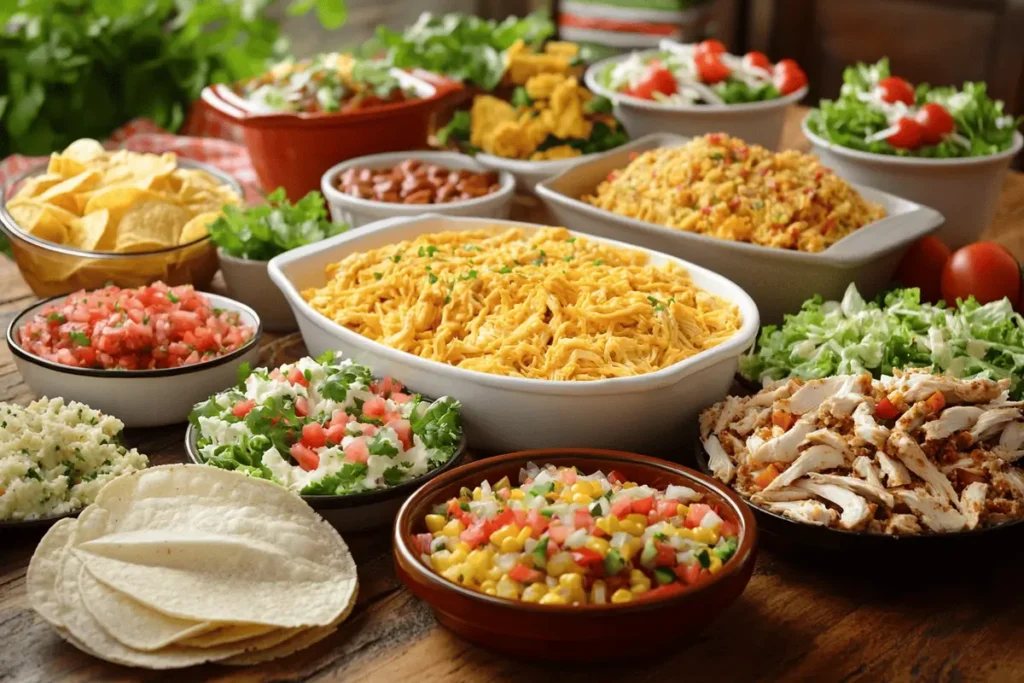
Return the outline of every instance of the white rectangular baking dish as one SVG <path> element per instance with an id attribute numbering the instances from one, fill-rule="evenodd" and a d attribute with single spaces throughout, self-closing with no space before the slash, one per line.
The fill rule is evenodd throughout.
<path id="1" fill-rule="evenodd" d="M 826 299 L 840 299 L 851 280 L 868 298 L 886 288 L 901 257 L 912 242 L 934 231 L 943 221 L 942 215 L 933 209 L 865 186 L 853 185 L 867 200 L 881 204 L 886 209 L 887 217 L 861 228 L 822 252 L 809 253 L 738 242 L 662 227 L 656 224 L 618 215 L 584 202 L 580 198 L 593 192 L 609 173 L 628 166 L 630 155 L 661 147 L 685 144 L 687 138 L 669 134 L 654 134 L 634 141 L 576 166 L 537 185 L 537 193 L 559 222 L 570 229 L 633 244 L 689 260 L 721 274 L 739 285 L 753 297 L 766 324 L 781 322 L 784 314 L 797 312 L 805 300 L 818 293 Z"/>
<path id="2" fill-rule="evenodd" d="M 727 342 L 667 368 L 641 376 L 581 382 L 537 380 L 495 375 L 458 368 L 384 346 L 342 326 L 315 311 L 304 300 L 300 291 L 325 284 L 324 268 L 349 254 L 413 239 L 420 234 L 448 231 L 467 231 L 490 227 L 517 227 L 529 233 L 545 226 L 518 222 L 428 214 L 418 218 L 391 218 L 278 256 L 269 262 L 269 273 L 290 303 L 311 356 L 333 348 L 368 365 L 377 376 L 390 375 L 428 396 L 453 396 L 462 402 L 465 427 L 470 446 L 485 452 L 502 452 L 547 447 L 592 447 L 637 450 L 672 448 L 681 429 L 693 425 L 699 410 L 725 397 L 737 369 L 739 357 L 752 346 L 759 326 L 758 310 L 749 296 L 739 287 L 718 274 L 678 259 L 644 249 L 653 265 L 675 262 L 688 270 L 695 284 L 736 304 L 742 316 L 742 328 Z M 618 247 L 635 248 L 609 239 L 593 238 Z"/>

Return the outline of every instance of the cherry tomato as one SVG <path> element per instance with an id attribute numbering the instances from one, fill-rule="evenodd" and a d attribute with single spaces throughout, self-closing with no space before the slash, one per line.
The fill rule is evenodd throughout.
<path id="1" fill-rule="evenodd" d="M 923 139 L 926 144 L 932 145 L 941 142 L 944 137 L 954 132 L 955 128 L 955 120 L 941 104 L 935 103 L 925 103 L 914 116 L 923 129 Z"/>
<path id="2" fill-rule="evenodd" d="M 757 51 L 750 51 L 743 58 L 743 64 L 749 67 L 761 69 L 771 73 L 773 68 L 772 64 L 768 58 L 764 53 Z"/>
<path id="3" fill-rule="evenodd" d="M 714 39 L 707 39 L 698 44 L 695 49 L 695 54 L 721 54 L 727 52 L 727 48 L 721 41 Z"/>
<path id="4" fill-rule="evenodd" d="M 889 135 L 886 139 L 893 147 L 905 149 L 915 149 L 921 145 L 923 137 L 923 127 L 914 119 L 907 117 L 903 117 L 897 120 L 896 125 L 897 130 L 893 133 Z"/>
<path id="5" fill-rule="evenodd" d="M 934 303 L 942 299 L 941 281 L 943 269 L 951 254 L 951 249 L 934 236 L 926 236 L 913 244 L 903 257 L 896 271 L 896 279 L 906 287 L 915 287 L 919 289 L 922 301 Z"/>
<path id="6" fill-rule="evenodd" d="M 656 92 L 666 95 L 671 95 L 677 92 L 678 88 L 677 82 L 671 71 L 658 63 L 649 65 L 643 78 L 634 86 L 630 89 L 629 94 L 637 98 L 652 100 Z"/>
<path id="7" fill-rule="evenodd" d="M 902 102 L 909 106 L 913 106 L 915 99 L 914 88 L 909 82 L 902 78 L 890 76 L 879 81 L 878 86 L 881 92 L 881 96 L 884 101 L 891 103 Z"/>
<path id="8" fill-rule="evenodd" d="M 705 83 L 716 83 L 725 80 L 731 73 L 730 69 L 722 63 L 718 55 L 714 53 L 698 53 L 695 57 L 695 64 L 701 81 Z"/>
<path id="9" fill-rule="evenodd" d="M 773 81 L 776 88 L 782 95 L 786 95 L 795 92 L 805 86 L 808 81 L 807 76 L 795 60 L 789 59 L 782 59 L 775 65 L 773 75 Z"/>
<path id="10" fill-rule="evenodd" d="M 984 304 L 1007 297 L 1016 304 L 1021 298 L 1021 274 L 1019 264 L 1005 247 L 993 242 L 979 242 L 965 246 L 953 253 L 944 268 L 941 281 L 942 296 L 949 305 L 955 305 L 956 300 L 973 296 L 980 303 Z"/>

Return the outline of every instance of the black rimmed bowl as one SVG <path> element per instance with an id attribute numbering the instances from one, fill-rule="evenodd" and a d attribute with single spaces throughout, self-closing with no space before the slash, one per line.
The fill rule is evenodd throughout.
<path id="1" fill-rule="evenodd" d="M 47 171 L 47 164 L 42 162 L 0 185 L 0 231 L 9 238 L 13 256 L 26 282 L 37 296 L 44 297 L 85 289 L 96 289 L 110 283 L 123 287 L 135 287 L 161 280 L 170 285 L 192 284 L 198 289 L 207 289 L 218 268 L 217 250 L 208 235 L 189 243 L 154 250 L 128 253 L 93 252 L 51 242 L 26 232 L 17 222 L 6 207 L 6 202 L 13 197 L 24 182 Z M 242 188 L 233 177 L 211 166 L 186 159 L 177 160 L 179 168 L 204 171 L 243 198 Z"/>
<path id="2" fill-rule="evenodd" d="M 153 427 L 185 422 L 195 403 L 237 383 L 237 368 L 244 362 L 258 361 L 260 339 L 263 331 L 259 317 L 251 308 L 226 297 L 203 292 L 214 308 L 238 312 L 242 323 L 254 329 L 253 336 L 244 345 L 228 354 L 198 363 L 174 368 L 143 370 L 113 370 L 71 367 L 41 358 L 23 349 L 18 340 L 18 331 L 22 324 L 50 304 L 61 299 L 63 295 L 49 298 L 27 307 L 12 320 L 7 329 L 6 340 L 22 378 L 35 394 L 52 398 L 59 397 L 84 403 L 97 410 L 120 419 L 126 427 Z"/>
<path id="3" fill-rule="evenodd" d="M 85 507 L 85 506 L 76 510 L 52 516 L 29 519 L 16 519 L 0 520 L 0 532 L 23 532 L 27 534 L 38 532 L 43 532 L 60 520 L 71 517 L 77 517 Z"/>
<path id="4" fill-rule="evenodd" d="M 823 550 L 852 553 L 868 557 L 886 558 L 898 555 L 902 559 L 929 559 L 940 553 L 947 554 L 951 549 L 958 552 L 991 547 L 994 539 L 1004 548 L 1007 541 L 1024 541 L 1024 520 L 1002 525 L 952 533 L 932 533 L 904 536 L 865 532 L 858 532 L 797 522 L 763 508 L 738 495 L 754 514 L 759 528 L 769 536 L 791 543 Z M 713 477 L 708 462 L 708 455 L 699 438 L 695 442 L 695 458 L 699 469 L 707 475 Z"/>
<path id="5" fill-rule="evenodd" d="M 395 486 L 382 489 L 344 495 L 303 495 L 299 496 L 339 531 L 360 531 L 376 529 L 391 524 L 405 500 L 424 484 L 435 477 L 457 466 L 466 455 L 466 441 L 464 433 L 455 452 L 449 460 L 437 467 L 419 476 Z M 190 423 L 185 435 L 185 446 L 190 461 L 199 464 L 205 464 L 198 447 L 198 430 Z"/>

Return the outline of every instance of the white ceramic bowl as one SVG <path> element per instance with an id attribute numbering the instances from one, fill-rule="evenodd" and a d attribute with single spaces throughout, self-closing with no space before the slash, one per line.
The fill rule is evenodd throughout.
<path id="1" fill-rule="evenodd" d="M 492 169 L 464 154 L 452 152 L 407 151 L 363 156 L 340 163 L 327 170 L 322 177 L 321 190 L 328 202 L 332 219 L 336 222 L 347 222 L 353 229 L 384 218 L 421 215 L 426 211 L 443 215 L 495 218 L 508 218 L 515 189 L 515 178 L 507 171 L 498 171 L 500 188 L 497 192 L 470 200 L 437 204 L 405 204 L 368 200 L 355 197 L 337 189 L 337 180 L 348 168 L 361 167 L 380 169 L 390 168 L 408 159 L 414 159 L 426 163 L 435 164 L 455 170 L 465 169 L 476 172 L 486 172 Z"/>
<path id="2" fill-rule="evenodd" d="M 299 294 L 302 289 L 324 285 L 324 267 L 348 255 L 410 239 L 425 233 L 475 230 L 488 227 L 517 227 L 529 233 L 543 228 L 539 225 L 506 221 L 426 215 L 419 218 L 390 219 L 276 257 L 269 263 L 271 277 L 291 303 L 309 353 L 313 356 L 334 348 L 372 367 L 376 374 L 401 377 L 406 384 L 430 396 L 449 395 L 461 401 L 469 446 L 490 453 L 549 447 L 647 448 L 678 445 L 678 431 L 693 423 L 699 411 L 727 394 L 741 355 L 752 346 L 759 324 L 757 308 L 743 290 L 720 275 L 676 258 L 646 250 L 653 264 L 677 263 L 688 270 L 697 286 L 737 304 L 743 319 L 741 329 L 727 342 L 667 368 L 641 376 L 580 382 L 537 380 L 494 375 L 454 367 L 382 345 L 336 323 L 312 309 Z M 599 239 L 614 246 L 636 249 L 619 241 Z"/>
<path id="3" fill-rule="evenodd" d="M 483 166 L 488 169 L 501 172 L 509 173 L 514 177 L 516 188 L 521 192 L 529 194 L 535 193 L 535 188 L 538 183 L 546 179 L 563 172 L 583 160 L 593 158 L 595 154 L 583 155 L 564 159 L 537 161 L 511 159 L 483 153 L 477 153 L 474 158 Z"/>
<path id="4" fill-rule="evenodd" d="M 297 329 L 297 323 L 289 305 L 281 292 L 271 281 L 267 268 L 268 261 L 247 260 L 227 254 L 219 248 L 220 269 L 224 277 L 228 295 L 232 298 L 252 308 L 258 315 L 266 331 L 282 333 L 291 332 Z"/>
<path id="5" fill-rule="evenodd" d="M 598 82 L 597 76 L 607 65 L 619 62 L 630 55 L 624 54 L 596 62 L 588 68 L 584 77 L 585 83 L 590 90 L 611 100 L 614 105 L 614 115 L 621 121 L 630 137 L 635 139 L 652 133 L 671 133 L 688 137 L 694 137 L 710 133 L 724 133 L 773 150 L 777 149 L 781 139 L 788 107 L 800 101 L 808 91 L 806 86 L 795 92 L 770 101 L 724 105 L 704 104 L 689 105 L 665 104 L 634 97 L 609 89 Z M 659 51 L 653 49 L 640 54 L 651 54 Z"/>
<path id="6" fill-rule="evenodd" d="M 876 188 L 934 208 L 943 214 L 945 221 L 936 234 L 941 240 L 954 249 L 977 240 L 992 221 L 997 209 L 1004 178 L 1011 162 L 1021 149 L 1024 139 L 1020 132 L 1015 133 L 1011 147 L 1000 153 L 982 157 L 943 159 L 904 157 L 863 152 L 829 142 L 810 131 L 805 117 L 801 128 L 810 142 L 812 150 L 826 165 L 851 182 Z"/>
<path id="7" fill-rule="evenodd" d="M 15 332 L 27 318 L 54 301 L 64 299 L 63 295 L 40 301 L 26 308 L 13 319 L 8 327 L 6 339 L 17 368 L 25 382 L 38 396 L 59 397 L 84 403 L 95 409 L 118 418 L 128 427 L 153 427 L 185 422 L 195 403 L 237 383 L 237 366 L 246 361 L 253 363 L 258 360 L 260 340 L 263 330 L 259 317 L 251 308 L 225 297 L 203 292 L 215 307 L 239 312 L 242 322 L 254 328 L 254 335 L 245 345 L 229 354 L 204 362 L 177 368 L 123 371 L 70 367 L 42 359 L 22 349 L 15 338 Z"/>
<path id="8" fill-rule="evenodd" d="M 902 254 L 913 241 L 935 230 L 943 217 L 933 209 L 866 187 L 854 186 L 866 199 L 884 205 L 888 217 L 862 228 L 819 254 L 742 243 L 663 227 L 656 224 L 622 216 L 581 201 L 581 197 L 593 192 L 609 173 L 626 167 L 631 153 L 686 143 L 686 139 L 672 135 L 651 135 L 595 158 L 539 185 L 538 193 L 558 221 L 570 229 L 619 240 L 687 259 L 721 274 L 743 287 L 754 299 L 766 324 L 781 322 L 784 314 L 798 311 L 803 301 L 818 293 L 827 299 L 839 299 L 852 280 L 866 296 L 872 296 L 887 286 Z"/>

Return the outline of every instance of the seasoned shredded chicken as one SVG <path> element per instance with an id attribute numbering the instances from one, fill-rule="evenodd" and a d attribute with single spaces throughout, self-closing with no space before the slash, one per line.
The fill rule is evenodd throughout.
<path id="1" fill-rule="evenodd" d="M 903 535 L 960 532 L 1024 519 L 1024 471 L 1013 464 L 1024 455 L 1024 404 L 1005 400 L 1008 383 L 983 379 L 961 380 L 912 369 L 874 381 L 868 373 L 805 381 L 792 379 L 748 397 L 731 397 L 706 410 L 701 417 L 701 438 L 709 454 L 713 474 L 756 505 L 799 522 L 864 532 Z"/>

